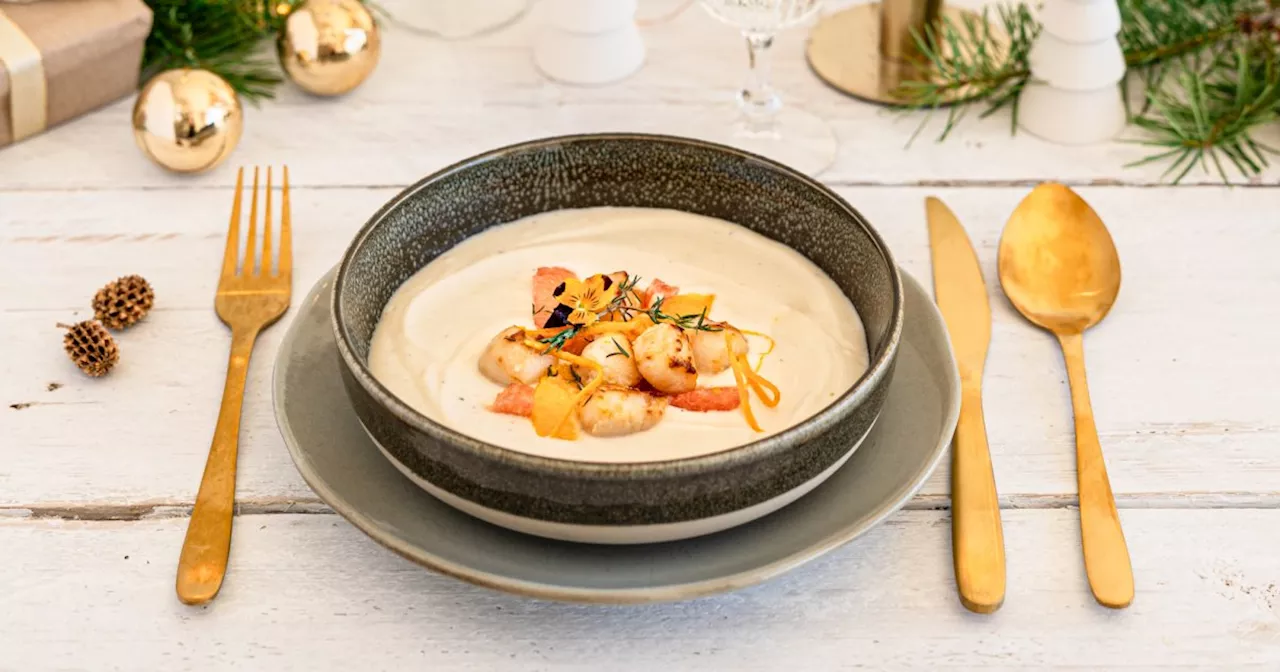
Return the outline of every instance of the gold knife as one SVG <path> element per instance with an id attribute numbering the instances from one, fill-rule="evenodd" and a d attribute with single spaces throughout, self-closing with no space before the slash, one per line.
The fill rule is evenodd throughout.
<path id="1" fill-rule="evenodd" d="M 991 335 L 991 312 L 983 277 L 976 254 L 963 228 L 951 210 L 937 198 L 930 197 L 925 200 L 931 250 L 936 300 L 947 326 L 960 373 L 962 389 L 960 416 L 953 442 L 952 459 L 952 532 L 955 576 L 962 603 L 973 612 L 992 613 L 1002 605 L 1005 593 L 1006 575 L 1002 524 L 983 414 L 981 388 L 984 366 Z"/>

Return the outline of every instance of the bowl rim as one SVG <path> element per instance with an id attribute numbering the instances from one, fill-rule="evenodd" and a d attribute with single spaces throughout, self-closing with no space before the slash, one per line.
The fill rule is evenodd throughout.
<path id="1" fill-rule="evenodd" d="M 551 136 L 504 146 L 458 161 L 433 173 L 407 187 L 380 207 L 352 238 L 339 263 L 330 299 L 330 321 L 343 365 L 370 396 L 402 422 L 444 444 L 472 452 L 482 458 L 537 471 L 611 479 L 658 478 L 716 470 L 769 458 L 825 433 L 831 424 L 839 422 L 859 406 L 888 375 L 900 346 L 904 321 L 904 290 L 898 266 L 883 238 L 856 209 L 826 185 L 779 162 L 733 147 L 687 137 L 641 133 L 592 133 Z M 602 141 L 644 142 L 697 147 L 754 162 L 801 183 L 825 197 L 846 214 L 870 238 L 890 271 L 892 310 L 886 347 L 869 365 L 866 371 L 841 395 L 808 418 L 771 436 L 710 453 L 668 460 L 633 462 L 591 462 L 535 455 L 483 441 L 433 420 L 405 403 L 373 376 L 366 363 L 356 356 L 345 322 L 340 299 L 344 292 L 355 255 L 391 212 L 417 193 L 463 170 L 514 154 L 572 144 Z"/>

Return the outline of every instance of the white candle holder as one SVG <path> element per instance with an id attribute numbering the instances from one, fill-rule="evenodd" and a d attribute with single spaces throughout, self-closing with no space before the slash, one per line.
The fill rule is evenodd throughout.
<path id="1" fill-rule="evenodd" d="M 1066 41 L 1051 34 L 1045 34 L 1038 38 L 1028 54 L 1029 66 L 1035 80 L 1043 82 L 1055 88 L 1080 91 L 1091 90 L 1118 83 L 1123 77 L 1126 70 L 1125 58 L 1122 50 L 1115 38 L 1092 43 L 1075 43 Z"/>
<path id="2" fill-rule="evenodd" d="M 1118 6 L 1115 2 L 1104 0 L 1047 0 L 1039 15 L 1042 24 L 1054 26 L 1053 34 L 1062 39 L 1078 43 L 1093 43 L 1109 39 L 1115 36 L 1121 30 L 1121 17 Z"/>
<path id="3" fill-rule="evenodd" d="M 525 13 L 531 0 L 379 0 L 379 4 L 386 8 L 397 24 L 419 34 L 451 40 L 459 40 L 469 38 L 501 28 L 514 22 Z"/>
<path id="4" fill-rule="evenodd" d="M 543 25 L 534 43 L 533 55 L 536 66 L 549 78 L 564 83 L 578 85 L 601 85 L 619 81 L 635 73 L 644 64 L 646 49 L 635 21 L 636 0 L 544 0 L 540 3 Z"/>
<path id="5" fill-rule="evenodd" d="M 1124 55 L 1116 37 L 1120 29 L 1120 14 L 1115 0 L 1047 0 L 1041 15 L 1044 29 L 1028 55 L 1032 79 L 1020 94 L 1018 119 L 1020 127 L 1032 134 L 1059 144 L 1089 144 L 1110 140 L 1122 130 L 1126 122 L 1123 93 L 1119 85 L 1126 70 Z"/>
<path id="6" fill-rule="evenodd" d="M 1122 94 L 1118 86 L 1111 86 L 1091 91 L 1074 91 L 1054 88 L 1043 83 L 1029 82 L 1023 90 L 1019 103 L 1019 125 L 1028 132 L 1043 139 L 1062 145 L 1085 145 L 1103 142 L 1115 137 L 1125 126 L 1126 118 Z"/>

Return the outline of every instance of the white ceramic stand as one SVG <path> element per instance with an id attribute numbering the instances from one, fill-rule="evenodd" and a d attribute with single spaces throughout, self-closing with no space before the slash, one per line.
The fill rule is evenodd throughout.
<path id="1" fill-rule="evenodd" d="M 451 40 L 465 39 L 508 24 L 519 18 L 527 10 L 531 0 L 380 0 L 380 4 L 398 20 L 407 26 L 411 26 L 418 31 Z"/>
<path id="2" fill-rule="evenodd" d="M 565 83 L 579 85 L 597 85 L 615 82 L 630 76 L 642 66 L 645 58 L 645 46 L 635 22 L 636 0 L 543 0 L 539 3 L 543 24 L 534 42 L 533 55 L 536 66 L 549 78 Z"/>
<path id="3" fill-rule="evenodd" d="M 1116 36 L 1120 29 L 1120 14 L 1115 0 L 1046 0 L 1041 15 L 1044 28 L 1029 54 L 1032 79 L 1023 90 L 1019 103 L 1019 124 L 1024 130 L 1052 142 L 1072 145 L 1089 144 L 1110 140 L 1126 125 L 1123 96 L 1119 83 L 1125 72 L 1125 60 Z"/>

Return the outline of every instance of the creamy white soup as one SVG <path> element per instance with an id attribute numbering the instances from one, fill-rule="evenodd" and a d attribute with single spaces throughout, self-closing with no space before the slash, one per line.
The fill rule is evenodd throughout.
<path id="1" fill-rule="evenodd" d="M 825 273 L 794 250 L 732 223 L 678 211 L 635 208 L 595 208 L 549 212 L 493 228 L 461 243 L 420 270 L 398 289 L 384 310 L 372 340 L 369 363 L 374 376 L 404 402 L 435 421 L 486 442 L 528 453 L 556 458 L 602 462 L 658 461 L 702 455 L 744 444 L 792 427 L 815 414 L 851 387 L 868 367 L 868 348 L 862 323 L 852 304 Z M 538 436 L 528 418 L 493 411 L 496 396 L 505 388 L 480 366 L 497 334 L 513 326 L 534 330 L 532 292 L 534 272 L 541 267 L 561 267 L 582 277 L 626 270 L 640 289 L 656 278 L 679 289 L 679 294 L 714 294 L 710 318 L 737 328 L 767 334 L 775 344 L 757 372 L 780 390 L 779 403 L 770 408 L 753 395 L 749 406 L 761 431 L 750 428 L 741 410 L 698 411 L 667 405 L 659 421 L 643 430 L 618 436 L 599 436 L 584 432 L 575 440 Z M 698 373 L 696 388 L 735 387 L 733 369 L 713 374 Z M 747 359 L 754 368 L 769 341 L 749 334 Z"/>

